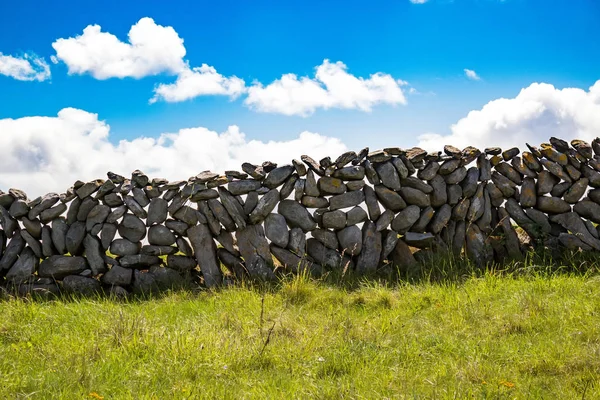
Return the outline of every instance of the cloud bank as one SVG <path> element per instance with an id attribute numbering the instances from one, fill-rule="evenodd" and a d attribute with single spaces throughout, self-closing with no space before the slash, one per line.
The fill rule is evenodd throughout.
<path id="1" fill-rule="evenodd" d="M 248 90 L 248 97 L 243 102 L 252 109 L 262 112 L 278 113 L 286 115 L 297 115 L 306 116 L 311 114 L 318 108 L 327 109 L 331 108 L 350 109 L 355 109 L 368 112 L 377 104 L 406 104 L 406 99 L 401 86 L 407 83 L 396 79 L 387 74 L 379 73 L 373 74 L 368 78 L 357 77 L 347 72 L 347 66 L 341 62 L 332 63 L 326 59 L 316 69 L 315 78 L 303 77 L 299 78 L 294 74 L 286 74 L 265 87 L 260 83 L 253 84 Z"/>
<path id="2" fill-rule="evenodd" d="M 0 75 L 4 75 L 20 81 L 43 81 L 51 78 L 50 68 L 46 61 L 42 58 L 32 53 L 17 57 L 9 55 L 4 55 L 0 51 Z"/>
<path id="3" fill-rule="evenodd" d="M 348 149 L 339 139 L 305 131 L 292 140 L 263 142 L 248 139 L 235 124 L 220 134 L 203 127 L 181 129 L 174 133 L 163 133 L 158 138 L 140 137 L 130 141 L 122 140 L 116 145 L 110 141 L 110 125 L 98 119 L 98 115 L 74 108 L 64 108 L 54 117 L 44 117 L 38 116 L 15 119 L 0 119 L 0 146 L 3 150 L 3 156 L 0 160 L 0 188 L 5 191 L 12 186 L 25 190 L 31 198 L 49 192 L 63 192 L 77 180 L 106 179 L 106 172 L 112 171 L 128 177 L 136 168 L 153 177 L 162 177 L 172 180 L 186 179 L 204 170 L 222 173 L 226 170 L 239 170 L 243 162 L 261 163 L 268 160 L 282 164 L 306 154 L 317 159 L 327 156 L 337 156 Z"/>
<path id="4" fill-rule="evenodd" d="M 526 142 L 537 145 L 548 140 L 552 135 L 566 140 L 579 139 L 590 141 L 600 134 L 600 81 L 597 81 L 588 91 L 578 88 L 558 89 L 548 83 L 534 83 L 520 91 L 516 97 L 509 99 L 503 98 L 491 101 L 480 110 L 470 111 L 467 116 L 451 126 L 451 134 L 445 136 L 433 133 L 419 136 L 419 146 L 429 150 L 440 150 L 443 145 L 449 144 L 462 148 L 471 145 L 481 149 L 492 146 L 507 148 L 517 146 L 524 148 Z"/>

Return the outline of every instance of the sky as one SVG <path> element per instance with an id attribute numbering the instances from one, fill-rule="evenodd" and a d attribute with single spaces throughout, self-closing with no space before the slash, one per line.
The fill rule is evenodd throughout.
<path id="1" fill-rule="evenodd" d="M 288 163 L 302 154 L 337 157 L 342 151 L 399 146 L 441 150 L 443 145 L 521 147 L 527 142 L 538 144 L 553 136 L 591 140 L 600 132 L 600 2 L 593 0 L 390 0 L 219 1 L 126 1 L 79 2 L 60 0 L 0 3 L 0 190 L 18 186 L 32 195 L 64 191 L 77 179 L 105 178 L 108 169 L 126 175 L 135 169 L 170 179 L 185 179 L 207 168 L 217 172 L 238 168 L 243 161 Z"/>

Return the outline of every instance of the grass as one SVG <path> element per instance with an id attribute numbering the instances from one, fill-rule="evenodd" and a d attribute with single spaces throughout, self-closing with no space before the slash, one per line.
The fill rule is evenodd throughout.
<path id="1" fill-rule="evenodd" d="M 315 280 L 302 276 L 284 279 L 276 286 L 245 285 L 215 291 L 170 293 L 152 300 L 66 299 L 39 301 L 14 298 L 0 303 L 0 398 L 69 399 L 321 398 L 376 398 L 587 399 L 600 398 L 600 277 L 596 276 L 598 261 L 573 258 L 556 267 L 539 267 L 531 261 L 514 264 L 509 271 L 485 270 L 443 275 L 444 268 L 433 268 L 414 282 L 349 280 L 344 283 L 332 278 Z"/>

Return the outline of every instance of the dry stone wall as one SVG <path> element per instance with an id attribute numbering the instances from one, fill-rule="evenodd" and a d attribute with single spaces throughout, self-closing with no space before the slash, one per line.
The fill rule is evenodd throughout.
<path id="1" fill-rule="evenodd" d="M 111 293 L 117 295 L 140 294 L 197 284 L 212 288 L 236 279 L 274 280 L 280 271 L 296 273 L 307 270 L 315 276 L 335 269 L 368 276 L 385 265 L 407 270 L 440 249 L 467 257 L 478 265 L 523 257 L 525 252 L 539 247 L 600 250 L 600 238 L 596 223 L 600 223 L 600 138 L 589 143 L 552 138 L 538 148 L 527 144 L 529 151 L 521 153 L 517 147 L 509 150 L 444 147 L 444 152 L 428 153 L 419 148 L 391 148 L 370 152 L 368 148 L 317 161 L 305 155 L 288 165 L 243 163 L 240 171 L 226 171 L 221 175 L 207 170 L 182 182 L 148 177 L 138 169 L 129 179 L 109 171 L 107 180 L 77 182 L 63 194 L 51 193 L 32 200 L 15 188 L 0 194 L 0 279 L 3 287 L 21 293 Z"/>

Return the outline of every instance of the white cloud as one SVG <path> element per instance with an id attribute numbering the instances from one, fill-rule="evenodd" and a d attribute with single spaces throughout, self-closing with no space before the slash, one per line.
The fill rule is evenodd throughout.
<path id="1" fill-rule="evenodd" d="M 166 27 L 156 24 L 152 18 L 144 17 L 132 26 L 128 34 L 128 43 L 123 42 L 111 33 L 102 32 L 100 25 L 90 25 L 86 27 L 81 35 L 71 38 L 56 40 L 52 45 L 56 52 L 53 61 L 62 61 L 67 65 L 69 74 L 91 74 L 95 79 L 122 78 L 128 77 L 137 78 L 164 73 L 177 74 L 186 69 L 188 65 L 182 60 L 186 53 L 183 41 L 172 27 Z"/>
<path id="2" fill-rule="evenodd" d="M 377 73 L 373 74 L 367 79 L 348 74 L 346 65 L 341 62 L 332 63 L 326 59 L 316 70 L 315 78 L 303 77 L 299 78 L 294 74 L 286 74 L 265 87 L 260 83 L 254 83 L 248 90 L 248 96 L 245 101 L 246 105 L 255 110 L 262 112 L 278 113 L 286 115 L 297 115 L 306 116 L 312 114 L 317 108 L 330 109 L 328 108 L 358 109 L 362 111 L 370 111 L 374 105 L 383 103 L 388 104 L 406 104 L 406 99 L 401 88 L 406 82 L 394 79 L 389 74 Z"/>
<path id="3" fill-rule="evenodd" d="M 410 0 L 411 3 L 416 4 L 423 4 L 427 2 L 429 0 Z"/>
<path id="4" fill-rule="evenodd" d="M 516 97 L 509 99 L 503 98 L 491 101 L 480 110 L 471 111 L 467 116 L 451 126 L 451 134 L 446 136 L 432 133 L 419 136 L 419 146 L 429 150 L 441 150 L 443 145 L 449 144 L 462 148 L 470 145 L 482 149 L 486 147 L 497 146 L 504 148 L 516 147 L 525 148 L 525 142 L 536 145 L 547 141 L 552 135 L 568 141 L 575 139 L 580 139 L 590 142 L 600 133 L 600 81 L 598 81 L 586 91 L 578 88 L 558 89 L 547 83 L 534 83 L 520 91 Z"/>
<path id="5" fill-rule="evenodd" d="M 33 54 L 25 54 L 21 57 L 16 57 L 9 55 L 3 55 L 0 51 L 0 75 L 4 75 L 21 81 L 43 81 L 50 78 L 51 74 L 49 65 L 47 63 L 43 58 Z"/>
<path id="6" fill-rule="evenodd" d="M 229 169 L 240 170 L 243 162 L 261 163 L 268 160 L 282 164 L 306 154 L 316 159 L 328 156 L 335 157 L 348 149 L 339 139 L 308 132 L 301 132 L 296 139 L 285 141 L 273 141 L 265 142 L 247 139 L 237 126 L 231 126 L 224 132 L 218 133 L 202 127 L 182 129 L 175 133 L 165 133 L 156 138 L 140 137 L 130 141 L 124 139 L 115 145 L 109 141 L 110 127 L 95 114 L 72 108 L 60 110 L 57 117 L 28 117 L 16 119 L 0 119 L 0 146 L 3 150 L 3 155 L 0 159 L 0 188 L 6 191 L 10 186 L 26 190 L 30 198 L 49 192 L 63 192 L 78 179 L 86 181 L 98 178 L 106 179 L 106 172 L 111 171 L 127 176 L 137 168 L 152 177 L 164 177 L 171 180 L 186 179 L 206 169 L 221 173 Z"/>
<path id="7" fill-rule="evenodd" d="M 230 77 L 225 77 L 217 72 L 214 67 L 203 64 L 202 66 L 191 69 L 186 69 L 178 75 L 176 82 L 169 84 L 160 84 L 154 89 L 155 95 L 150 101 L 151 104 L 161 99 L 168 102 L 179 102 L 187 100 L 203 95 L 227 95 L 234 99 L 245 92 L 245 81 L 234 76 Z"/>
<path id="8" fill-rule="evenodd" d="M 477 80 L 477 81 L 481 79 L 474 70 L 466 69 L 464 69 L 465 76 L 469 79 L 473 80 Z"/>

